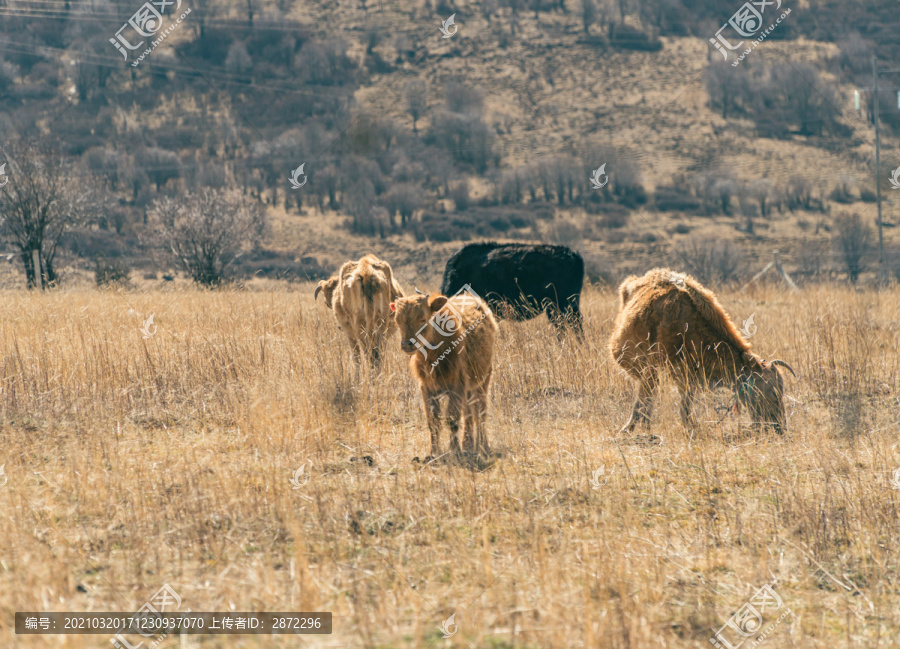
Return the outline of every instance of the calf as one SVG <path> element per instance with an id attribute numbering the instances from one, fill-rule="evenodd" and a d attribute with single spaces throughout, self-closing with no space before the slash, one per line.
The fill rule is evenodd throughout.
<path id="1" fill-rule="evenodd" d="M 652 400 L 662 370 L 675 376 L 681 397 L 681 419 L 686 426 L 693 426 L 692 401 L 697 390 L 728 386 L 734 391 L 734 404 L 747 406 L 757 429 L 761 424 L 771 425 L 781 434 L 786 424 L 783 397 L 783 381 L 776 366 L 781 366 L 794 373 L 788 364 L 780 360 L 765 361 L 751 352 L 749 344 L 738 331 L 713 294 L 693 278 L 667 269 L 657 268 L 640 277 L 630 276 L 620 286 L 621 302 L 609 348 L 614 360 L 639 383 L 639 393 L 631 415 L 621 432 L 630 432 L 639 422 L 649 423 Z"/>
<path id="2" fill-rule="evenodd" d="M 410 366 L 412 375 L 419 383 L 431 438 L 431 458 L 440 455 L 439 437 L 442 420 L 441 395 L 448 395 L 447 418 L 450 430 L 449 450 L 457 454 L 461 451 L 486 456 L 491 453 L 485 428 L 488 392 L 491 377 L 493 348 L 498 326 L 486 303 L 473 294 L 464 291 L 450 298 L 436 293 L 430 295 L 422 294 L 398 299 L 390 306 L 401 335 L 401 351 L 412 356 Z M 457 437 L 461 416 L 464 424 L 464 440 L 461 450 Z"/>
<path id="3" fill-rule="evenodd" d="M 350 341 L 355 359 L 360 362 L 364 355 L 373 367 L 379 365 L 386 338 L 395 328 L 389 309 L 390 302 L 405 295 L 394 278 L 389 264 L 372 255 L 366 255 L 358 261 L 347 261 L 336 275 L 324 281 L 320 281 L 314 293 L 314 300 L 322 291 L 326 306 L 333 309 L 338 326 L 346 335 Z"/>

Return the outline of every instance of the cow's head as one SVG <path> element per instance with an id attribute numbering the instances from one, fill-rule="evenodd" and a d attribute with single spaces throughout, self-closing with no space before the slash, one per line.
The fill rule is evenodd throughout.
<path id="1" fill-rule="evenodd" d="M 784 403 L 784 383 L 777 367 L 782 365 L 794 375 L 794 371 L 786 362 L 779 360 L 766 361 L 751 354 L 745 354 L 744 358 L 748 365 L 746 370 L 739 376 L 736 386 L 736 404 L 746 406 L 754 423 L 772 425 L 777 433 L 783 433 L 786 423 Z"/>
<path id="2" fill-rule="evenodd" d="M 332 303 L 334 292 L 338 285 L 340 280 L 339 277 L 333 277 L 327 280 L 320 281 L 317 286 L 314 293 L 314 299 L 316 299 L 320 291 L 323 292 L 325 304 L 328 308 L 332 308 Z"/>
<path id="3" fill-rule="evenodd" d="M 401 338 L 401 350 L 408 354 L 414 354 L 418 348 L 416 344 L 417 340 L 416 336 L 419 332 L 429 321 L 434 314 L 446 305 L 448 298 L 437 293 L 427 294 L 420 293 L 414 296 L 400 298 L 390 303 L 391 315 L 399 329 Z"/>

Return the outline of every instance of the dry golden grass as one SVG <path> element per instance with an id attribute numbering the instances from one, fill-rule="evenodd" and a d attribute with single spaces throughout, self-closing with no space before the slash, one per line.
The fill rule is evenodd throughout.
<path id="1" fill-rule="evenodd" d="M 900 621 L 896 544 L 900 493 L 889 481 L 900 460 L 896 439 L 900 407 L 900 292 L 858 293 L 838 288 L 815 288 L 793 296 L 776 287 L 720 297 L 736 320 L 755 314 L 757 352 L 789 361 L 800 377 L 788 380 L 788 435 L 748 435 L 732 415 L 716 426 L 727 393 L 710 394 L 698 405 L 702 429 L 691 435 L 679 426 L 673 385 L 665 384 L 653 423 L 658 445 L 617 436 L 632 403 L 633 387 L 607 357 L 606 342 L 617 305 L 613 292 L 586 293 L 586 344 L 562 346 L 545 320 L 501 326 L 488 424 L 492 447 L 502 455 L 483 473 L 452 465 L 420 467 L 410 461 L 429 452 L 419 396 L 394 339 L 383 374 L 357 377 L 345 341 L 326 310 L 303 291 L 105 293 L 101 292 L 1 293 L 0 459 L 9 480 L 0 490 L 0 647 L 110 647 L 106 636 L 15 636 L 10 628 L 14 610 L 135 610 L 164 582 L 175 587 L 187 608 L 198 610 L 321 610 L 335 613 L 333 636 L 194 636 L 200 647 L 700 647 L 759 587 L 777 578 L 776 589 L 792 612 L 765 641 L 769 647 L 896 647 Z M 455 612 L 458 633 L 444 641 L 437 626 Z M 295 491 L 288 479 L 304 462 L 310 483 Z M 159 331 L 145 340 L 138 328 L 152 312 Z M 591 486 L 592 473 L 603 465 L 600 488 Z M 375 465 L 349 460 L 370 455 Z"/>

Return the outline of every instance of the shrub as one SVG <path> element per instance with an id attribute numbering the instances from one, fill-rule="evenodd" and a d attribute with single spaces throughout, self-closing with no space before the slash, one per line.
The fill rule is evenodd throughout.
<path id="1" fill-rule="evenodd" d="M 718 239 L 704 238 L 693 238 L 680 243 L 676 248 L 678 264 L 682 266 L 702 283 L 714 284 L 730 282 L 738 279 L 743 269 L 743 257 L 739 249 L 730 242 Z"/>
<path id="2" fill-rule="evenodd" d="M 856 283 L 860 274 L 864 268 L 865 262 L 865 256 L 871 251 L 872 235 L 871 230 L 862 219 L 858 213 L 840 215 L 835 220 L 835 243 L 842 256 L 850 281 Z"/>
<path id="3" fill-rule="evenodd" d="M 112 287 L 110 286 L 127 287 L 130 283 L 130 270 L 124 260 L 120 258 L 105 258 L 99 257 L 94 260 L 94 274 L 97 287 Z"/>
<path id="4" fill-rule="evenodd" d="M 662 186 L 657 189 L 654 195 L 654 202 L 658 210 L 663 211 L 670 211 L 697 212 L 701 206 L 700 201 L 688 191 L 680 187 Z"/>

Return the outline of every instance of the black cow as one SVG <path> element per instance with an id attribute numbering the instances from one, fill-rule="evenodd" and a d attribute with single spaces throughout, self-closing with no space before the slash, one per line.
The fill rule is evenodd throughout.
<path id="1" fill-rule="evenodd" d="M 451 256 L 446 266 L 441 289 L 444 295 L 451 296 L 467 284 L 486 301 L 497 316 L 519 321 L 529 319 L 545 312 L 561 338 L 567 326 L 574 330 L 580 340 L 583 336 L 582 317 L 579 306 L 584 274 L 584 262 L 579 254 L 564 246 L 517 244 L 503 244 L 492 242 L 467 244 Z"/>

